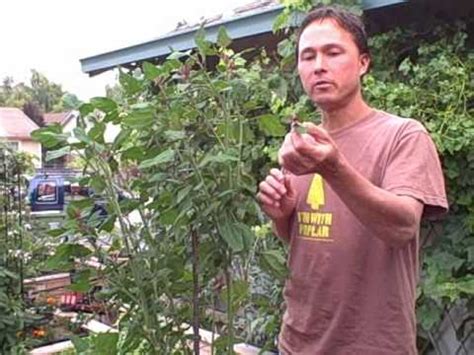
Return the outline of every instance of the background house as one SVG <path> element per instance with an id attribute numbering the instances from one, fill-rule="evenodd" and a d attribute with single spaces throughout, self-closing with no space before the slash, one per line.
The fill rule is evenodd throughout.
<path id="1" fill-rule="evenodd" d="M 71 133 L 77 126 L 79 116 L 79 112 L 75 110 L 70 111 L 55 113 L 47 113 L 43 115 L 43 121 L 44 126 L 55 124 L 61 124 L 64 133 Z M 68 168 L 68 165 L 73 161 L 73 157 L 70 155 L 48 161 L 47 162 L 45 158 L 48 150 L 44 148 L 42 153 L 43 157 L 43 168 L 47 170 L 56 169 L 64 169 Z"/>
<path id="2" fill-rule="evenodd" d="M 79 115 L 79 111 L 72 110 L 72 111 L 56 113 L 47 113 L 43 115 L 44 125 L 47 125 L 56 123 L 60 124 L 63 128 L 63 132 L 67 133 L 71 132 L 77 126 L 77 122 Z"/>
<path id="3" fill-rule="evenodd" d="M 0 110 L 0 140 L 6 142 L 7 145 L 18 151 L 30 153 L 36 157 L 34 163 L 37 168 L 41 167 L 42 161 L 42 147 L 40 143 L 32 140 L 31 136 L 31 132 L 39 128 L 39 126 L 28 117 L 23 111 L 18 108 L 10 108 L 2 107 Z"/>

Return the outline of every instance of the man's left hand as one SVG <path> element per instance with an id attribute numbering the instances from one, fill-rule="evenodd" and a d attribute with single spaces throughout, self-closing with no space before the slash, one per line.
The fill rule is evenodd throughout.
<path id="1" fill-rule="evenodd" d="M 340 159 L 340 155 L 336 145 L 326 130 L 311 123 L 306 122 L 302 124 L 307 133 L 299 133 L 294 130 L 287 134 L 283 144 L 279 151 L 279 164 L 285 169 L 296 175 L 300 175 L 317 173 L 323 176 L 336 173 Z"/>

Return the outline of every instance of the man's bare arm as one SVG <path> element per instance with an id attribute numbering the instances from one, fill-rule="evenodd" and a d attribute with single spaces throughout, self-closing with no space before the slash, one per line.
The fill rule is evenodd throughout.
<path id="1" fill-rule="evenodd" d="M 287 136 L 280 152 L 280 163 L 286 169 L 297 175 L 317 173 L 323 176 L 337 194 L 364 226 L 374 233 L 377 237 L 393 246 L 402 246 L 414 238 L 418 229 L 423 209 L 423 204 L 412 197 L 404 196 L 399 196 L 376 186 L 356 171 L 345 159 L 328 133 L 323 129 L 314 125 L 304 123 L 308 133 L 302 134 L 292 132 Z"/>
<path id="2" fill-rule="evenodd" d="M 380 239 L 393 246 L 403 246 L 415 237 L 419 226 L 423 210 L 423 204 L 419 201 L 409 196 L 400 196 L 376 186 L 360 174 L 341 157 L 337 163 L 336 168 L 330 173 L 325 176 L 328 183 L 345 204 L 364 226 L 373 232 Z"/>

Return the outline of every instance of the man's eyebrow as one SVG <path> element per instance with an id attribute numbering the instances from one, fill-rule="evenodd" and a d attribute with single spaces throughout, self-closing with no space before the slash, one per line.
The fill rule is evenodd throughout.
<path id="1" fill-rule="evenodd" d="M 336 48 L 339 49 L 344 49 L 344 47 L 342 44 L 336 43 L 327 43 L 322 46 L 322 49 L 325 50 Z M 309 47 L 304 47 L 300 52 L 301 54 L 308 53 L 312 53 L 316 51 L 314 47 L 308 46 Z"/>
<path id="2" fill-rule="evenodd" d="M 322 46 L 324 50 L 325 49 L 333 49 L 331 48 L 343 49 L 344 47 L 344 46 L 338 43 L 328 43 L 330 44 L 326 44 Z"/>
<path id="3" fill-rule="evenodd" d="M 310 52 L 311 53 L 315 51 L 312 47 L 307 47 L 303 48 L 300 52 L 301 54 Z"/>

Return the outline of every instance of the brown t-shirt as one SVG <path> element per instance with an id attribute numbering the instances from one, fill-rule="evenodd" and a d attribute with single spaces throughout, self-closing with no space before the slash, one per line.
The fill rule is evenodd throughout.
<path id="1" fill-rule="evenodd" d="M 320 175 L 295 176 L 293 181 L 298 197 L 297 207 L 292 219 L 289 262 L 290 276 L 285 286 L 284 295 L 287 306 L 280 335 L 280 349 L 283 354 L 334 355 L 416 354 L 416 331 L 415 306 L 418 265 L 419 231 L 411 243 L 401 248 L 391 247 L 376 236 L 357 219 Z M 400 118 L 380 111 L 373 111 L 370 115 L 330 134 L 350 165 L 375 185 L 395 194 L 411 196 L 424 204 L 424 216 L 431 216 L 446 212 L 448 208 L 442 171 L 435 147 L 425 128 L 416 120 Z"/>

